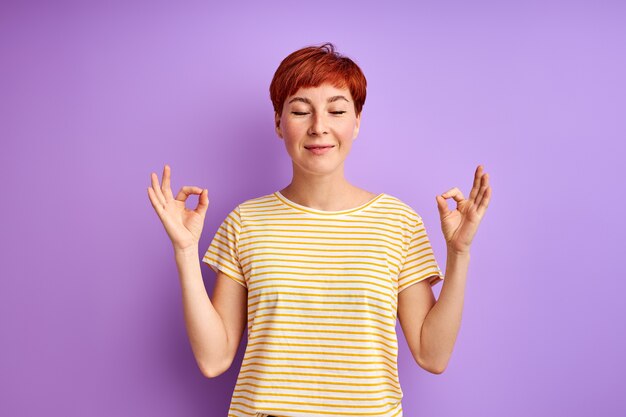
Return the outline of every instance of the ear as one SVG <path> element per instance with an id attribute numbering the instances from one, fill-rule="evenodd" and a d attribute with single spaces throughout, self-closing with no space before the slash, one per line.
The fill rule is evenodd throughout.
<path id="1" fill-rule="evenodd" d="M 353 140 L 354 138 L 355 140 L 358 135 L 360 127 L 361 115 L 362 114 L 359 114 L 356 119 L 356 123 L 353 136 Z"/>
<path id="2" fill-rule="evenodd" d="M 277 134 L 280 138 L 283 138 L 282 134 L 282 130 L 280 124 L 280 116 L 277 111 L 276 113 L 275 111 L 275 130 Z"/>

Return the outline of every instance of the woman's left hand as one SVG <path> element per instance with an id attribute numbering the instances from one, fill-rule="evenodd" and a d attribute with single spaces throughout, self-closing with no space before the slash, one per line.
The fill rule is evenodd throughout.
<path id="1" fill-rule="evenodd" d="M 488 174 L 483 172 L 483 166 L 479 165 L 476 170 L 472 189 L 468 200 L 464 199 L 462 192 L 456 186 L 441 195 L 436 196 L 438 208 L 440 214 L 442 230 L 445 238 L 448 249 L 458 253 L 469 253 L 470 246 L 475 234 L 488 206 L 491 195 L 491 188 L 488 182 Z M 446 199 L 452 198 L 457 202 L 457 206 L 455 210 L 449 210 Z"/>

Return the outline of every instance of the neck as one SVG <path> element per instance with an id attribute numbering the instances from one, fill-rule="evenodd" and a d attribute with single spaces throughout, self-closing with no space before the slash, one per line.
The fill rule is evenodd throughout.
<path id="1" fill-rule="evenodd" d="M 304 174 L 294 175 L 290 184 L 279 192 L 292 201 L 305 206 L 321 210 L 332 211 L 342 210 L 347 207 L 350 208 L 359 189 L 348 182 L 343 175 L 343 172 L 326 175 L 308 175 Z"/>

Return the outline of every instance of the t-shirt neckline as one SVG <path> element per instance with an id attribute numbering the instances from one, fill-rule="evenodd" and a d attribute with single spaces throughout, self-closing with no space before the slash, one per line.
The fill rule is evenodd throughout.
<path id="1" fill-rule="evenodd" d="M 361 211 L 369 207 L 383 197 L 386 193 L 381 193 L 372 199 L 365 203 L 359 206 L 349 209 L 333 211 L 329 211 L 317 209 L 305 206 L 292 201 L 283 195 L 280 191 L 277 191 L 272 194 L 282 203 L 297 210 L 313 214 L 322 215 L 342 215 L 356 213 Z"/>

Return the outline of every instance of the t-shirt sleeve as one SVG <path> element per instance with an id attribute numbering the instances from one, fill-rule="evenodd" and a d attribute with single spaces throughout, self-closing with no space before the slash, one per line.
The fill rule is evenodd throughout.
<path id="1" fill-rule="evenodd" d="M 239 238 L 242 227 L 240 208 L 238 206 L 227 215 L 214 236 L 202 260 L 202 261 L 210 266 L 212 270 L 216 272 L 221 271 L 229 277 L 241 285 L 247 288 L 247 285 L 242 267 L 241 266 L 239 250 Z"/>
<path id="2" fill-rule="evenodd" d="M 429 279 L 430 286 L 433 286 L 444 279 L 444 276 L 440 269 L 435 257 L 425 226 L 419 214 L 417 220 L 410 229 L 410 240 L 405 252 L 405 256 L 398 278 L 398 293 L 412 285 L 417 283 L 425 279 Z"/>

